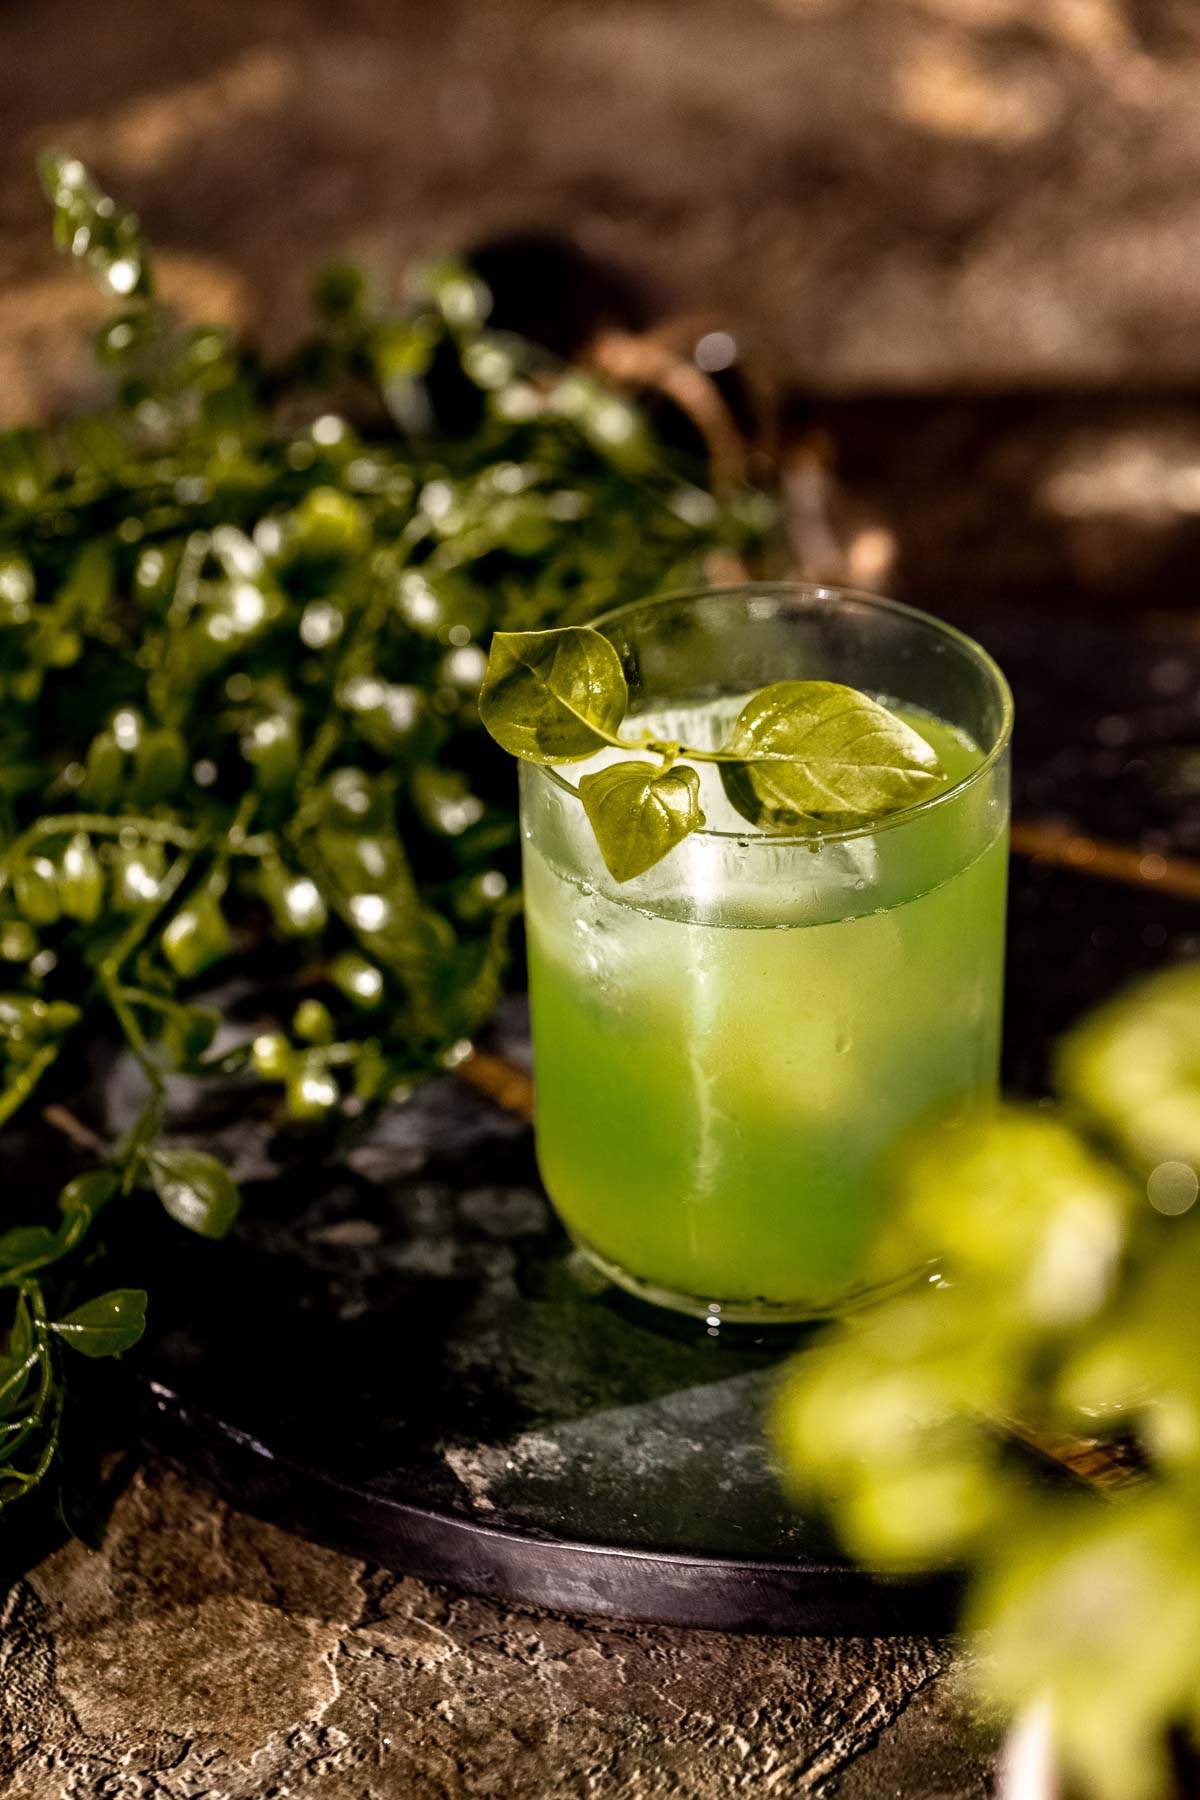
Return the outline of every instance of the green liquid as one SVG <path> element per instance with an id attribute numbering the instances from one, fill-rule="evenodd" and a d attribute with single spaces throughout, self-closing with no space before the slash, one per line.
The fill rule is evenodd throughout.
<path id="1" fill-rule="evenodd" d="M 526 887 L 539 1163 L 547 1189 L 570 1232 L 601 1260 L 675 1301 L 812 1314 L 834 1309 L 854 1294 L 883 1193 L 881 1170 L 894 1140 L 924 1114 L 995 1090 L 998 1060 L 1007 839 L 993 819 L 987 837 L 970 789 L 908 825 L 847 847 L 823 846 L 802 878 L 810 851 L 731 840 L 731 894 L 708 893 L 703 908 L 641 907 L 635 881 L 616 899 L 565 875 L 526 840 Z M 981 760 L 974 745 L 942 723 L 909 713 L 956 782 Z M 754 904 L 754 858 L 789 858 L 786 895 L 775 880 Z"/>

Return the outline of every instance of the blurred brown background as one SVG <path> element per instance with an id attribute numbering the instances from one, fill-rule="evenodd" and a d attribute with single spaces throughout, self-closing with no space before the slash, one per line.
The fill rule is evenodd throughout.
<path id="1" fill-rule="evenodd" d="M 512 319 L 570 350 L 597 325 L 677 322 L 670 336 L 687 353 L 712 330 L 733 334 L 741 357 L 779 392 L 803 552 L 812 567 L 918 593 L 935 605 L 1015 593 L 1057 605 L 1083 599 L 1150 609 L 1189 607 L 1200 515 L 1200 10 L 1192 0 L 445 0 L 433 7 L 404 0 L 114 0 L 0 4 L 0 423 L 68 405 L 88 376 L 77 336 L 103 305 L 52 253 L 31 157 L 48 140 L 78 153 L 143 216 L 159 248 L 165 287 L 189 313 L 233 317 L 278 346 L 298 333 L 313 270 L 336 254 L 363 257 L 392 285 L 413 256 L 446 247 L 490 250 Z"/>

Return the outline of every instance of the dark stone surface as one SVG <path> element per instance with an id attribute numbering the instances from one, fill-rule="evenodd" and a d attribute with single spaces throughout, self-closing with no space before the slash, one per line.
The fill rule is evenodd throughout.
<path id="1" fill-rule="evenodd" d="M 1136 977 L 1173 960 L 1200 955 L 1195 899 L 1172 894 L 1165 885 L 1168 857 L 1195 859 L 1200 848 L 1200 647 L 1175 633 L 1138 632 L 1092 619 L 1035 607 L 964 606 L 959 620 L 994 653 L 1011 680 L 1015 701 L 1013 817 L 1017 822 L 1041 822 L 1075 837 L 1076 866 L 1063 867 L 1041 857 L 1017 856 L 1011 864 L 1004 1072 L 1005 1087 L 1033 1096 L 1046 1090 L 1048 1054 L 1056 1038 L 1076 1017 Z M 1128 883 L 1101 879 L 1087 872 L 1095 840 L 1128 847 L 1135 879 Z"/>

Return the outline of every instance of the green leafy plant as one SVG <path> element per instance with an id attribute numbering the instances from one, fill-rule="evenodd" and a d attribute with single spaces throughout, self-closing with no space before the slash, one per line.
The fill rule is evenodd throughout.
<path id="1" fill-rule="evenodd" d="M 1057 1056 L 1058 1105 L 1001 1110 L 922 1133 L 898 1159 L 881 1253 L 937 1266 L 937 1276 L 834 1328 L 793 1364 L 777 1405 L 778 1437 L 795 1489 L 828 1505 L 854 1555 L 906 1571 L 955 1561 L 972 1571 L 966 1623 L 984 1634 L 978 1676 L 986 1693 L 1008 1710 L 1041 1709 L 1067 1770 L 1102 1800 L 1145 1800 L 1168 1791 L 1170 1733 L 1200 1737 L 1200 1218 L 1194 1213 L 1200 1160 L 1200 964 L 1163 972 L 1096 1012 L 1068 1035 Z M 1005 1428 L 1015 1423 L 1119 1446 L 1131 1475 L 1102 1500 L 1070 1484 L 1033 1492 L 1011 1456 Z"/>
<path id="2" fill-rule="evenodd" d="M 11 1178 L 0 1250 L 0 1506 L 56 1472 L 69 1349 L 95 1358 L 127 1350 L 141 1330 L 144 1296 L 121 1288 L 96 1295 L 104 1211 L 156 1198 L 178 1224 L 210 1238 L 227 1232 L 239 1207 L 234 1180 L 208 1152 L 163 1139 L 170 1075 L 274 1084 L 293 1127 L 317 1128 L 407 1093 L 413 1078 L 461 1060 L 503 986 L 517 870 L 511 771 L 479 727 L 478 696 L 492 629 L 519 632 L 702 576 L 708 551 L 751 548 L 771 522 L 762 495 L 715 496 L 655 441 L 638 411 L 617 393 L 487 325 L 488 295 L 468 269 L 450 263 L 424 269 L 402 309 L 376 309 L 358 270 L 333 268 L 317 284 L 320 331 L 281 365 L 268 365 L 221 327 L 179 324 L 157 298 L 152 257 L 136 220 L 104 194 L 78 161 L 50 152 L 40 166 L 60 247 L 94 274 L 117 307 L 94 341 L 104 395 L 93 408 L 55 428 L 0 433 L 0 1122 L 37 1096 L 98 1162 L 62 1187 L 55 1216 Z M 110 1144 L 61 1108 L 83 1083 L 81 1046 L 116 1037 L 140 1072 L 145 1102 L 132 1131 Z M 287 1010 L 257 1031 L 224 1020 L 204 992 L 265 965 Z"/>
<path id="3" fill-rule="evenodd" d="M 601 631 L 582 625 L 534 631 L 496 632 L 480 695 L 480 714 L 489 732 L 509 753 L 536 763 L 559 764 L 590 758 L 605 747 L 645 750 L 660 757 L 660 766 L 637 761 L 613 765 L 582 777 L 578 790 L 606 865 L 616 881 L 629 881 L 655 864 L 691 832 L 704 826 L 697 771 L 677 758 L 718 764 L 727 797 L 740 815 L 764 830 L 813 831 L 842 829 L 876 819 L 926 798 L 946 782 L 935 751 L 916 730 L 876 700 L 853 688 L 821 680 L 775 682 L 745 702 L 722 749 L 707 750 L 620 732 L 629 708 L 629 689 L 618 653 Z"/>

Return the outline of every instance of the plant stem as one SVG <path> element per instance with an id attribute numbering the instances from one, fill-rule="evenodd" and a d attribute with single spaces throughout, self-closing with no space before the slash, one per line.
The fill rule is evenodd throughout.
<path id="1" fill-rule="evenodd" d="M 610 733 L 599 727 L 593 727 L 598 737 L 612 747 L 627 751 L 645 751 L 663 758 L 668 766 L 680 759 L 711 764 L 780 762 L 793 763 L 797 760 L 795 756 L 772 752 L 735 752 L 727 750 L 707 750 L 696 748 L 670 740 L 661 740 L 651 737 L 629 738 Z"/>
<path id="2" fill-rule="evenodd" d="M 127 1196 L 134 1187 L 146 1146 L 157 1134 L 162 1118 L 163 1098 L 161 1084 L 151 1095 L 149 1100 L 134 1125 L 122 1153 L 123 1169 L 120 1191 L 122 1197 Z"/>
<path id="3" fill-rule="evenodd" d="M 55 1396 L 53 1417 L 48 1423 L 45 1443 L 38 1461 L 30 1472 L 4 1469 L 0 1474 L 0 1482 L 16 1482 L 24 1492 L 38 1485 L 46 1474 L 57 1452 L 60 1427 L 64 1402 L 64 1393 L 60 1390 Z M 17 1446 L 9 1445 L 10 1451 Z"/>
<path id="4" fill-rule="evenodd" d="M 39 1360 L 37 1349 L 31 1351 L 19 1366 L 13 1370 L 0 1384 L 0 1404 L 5 1404 L 13 1393 L 17 1392 Z"/>
<path id="5" fill-rule="evenodd" d="M 99 972 L 99 979 L 128 1044 L 153 1087 L 162 1089 L 162 1074 L 151 1058 L 148 1045 L 125 994 L 113 972 L 105 964 Z"/>
<path id="6" fill-rule="evenodd" d="M 102 1160 L 107 1157 L 108 1148 L 104 1141 L 65 1106 L 57 1102 L 53 1102 L 42 1108 L 42 1116 L 46 1122 L 71 1140 L 79 1149 L 90 1152 Z"/>
<path id="7" fill-rule="evenodd" d="M 42 1046 L 23 1067 L 8 1087 L 0 1095 L 0 1124 L 7 1120 L 25 1101 L 33 1091 L 44 1073 L 57 1058 L 61 1045 L 58 1041 Z"/>
<path id="8" fill-rule="evenodd" d="M 246 828 L 258 804 L 258 796 L 252 791 L 243 795 L 233 820 L 220 843 L 209 880 L 210 891 L 215 895 L 223 893 L 227 884 L 229 863 L 234 856 L 243 852 L 246 839 Z"/>
<path id="9" fill-rule="evenodd" d="M 28 1439 L 41 1423 L 53 1386 L 53 1365 L 44 1299 L 40 1285 L 35 1282 L 24 1282 L 19 1291 L 29 1307 L 35 1339 L 35 1355 L 41 1370 L 38 1390 L 31 1409 L 25 1416 L 21 1426 L 5 1448 L 4 1454 L 6 1461 Z M 19 1480 L 29 1485 L 46 1471 L 42 1469 L 31 1478 L 7 1469 L 2 1476 L 3 1480 Z"/>
<path id="10" fill-rule="evenodd" d="M 43 817 L 13 842 L 4 859 L 5 868 L 15 861 L 34 843 L 46 837 L 84 832 L 98 836 L 118 835 L 128 828 L 135 830 L 140 836 L 185 850 L 194 851 L 204 842 L 203 835 L 167 820 L 141 815 L 117 815 L 77 812 Z"/>

